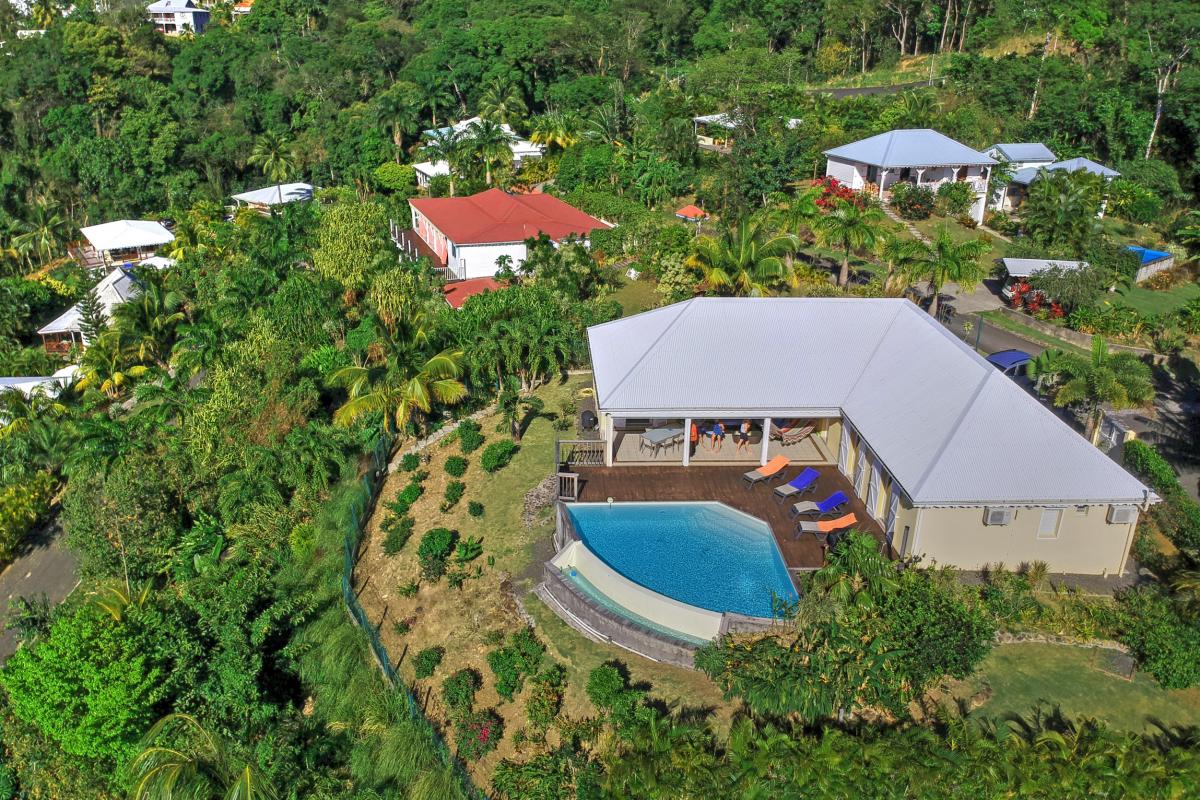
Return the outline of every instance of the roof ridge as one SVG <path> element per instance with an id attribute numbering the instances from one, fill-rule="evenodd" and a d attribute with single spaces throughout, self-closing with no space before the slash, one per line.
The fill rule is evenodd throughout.
<path id="1" fill-rule="evenodd" d="M 920 495 L 929 478 L 939 464 L 944 453 L 971 411 L 989 380 L 1000 373 L 994 369 L 985 372 L 969 398 L 963 405 L 954 423 L 946 428 L 946 434 L 919 478 L 913 491 L 914 495 Z"/>
<path id="2" fill-rule="evenodd" d="M 609 391 L 609 397 L 613 396 L 638 367 L 653 350 L 662 339 L 675 325 L 684 314 L 690 309 L 697 298 L 693 298 L 682 303 L 684 307 L 666 324 L 656 337 L 645 346 L 642 352 L 626 372 L 613 386 Z"/>
<path id="3" fill-rule="evenodd" d="M 903 310 L 904 305 L 897 304 L 896 312 L 882 332 L 869 355 L 863 360 L 861 369 L 841 400 L 839 406 L 844 408 L 878 352 Z"/>

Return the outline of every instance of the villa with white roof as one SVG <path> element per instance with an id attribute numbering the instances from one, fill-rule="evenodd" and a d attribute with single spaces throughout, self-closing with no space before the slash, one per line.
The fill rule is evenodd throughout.
<path id="1" fill-rule="evenodd" d="M 45 351 L 53 353 L 66 353 L 73 345 L 85 346 L 89 343 L 82 329 L 83 318 L 81 305 L 78 303 L 37 331 L 42 338 Z M 111 320 L 113 309 L 138 295 L 139 287 L 132 270 L 132 265 L 123 264 L 113 269 L 94 288 L 104 317 Z M 174 261 L 161 257 L 150 257 L 141 261 L 138 266 L 162 270 L 174 265 Z"/>
<path id="2" fill-rule="evenodd" d="M 273 207 L 285 205 L 291 203 L 311 200 L 313 196 L 313 187 L 306 183 L 287 183 L 262 188 L 232 195 L 233 199 L 237 207 L 247 207 L 264 214 L 269 214 Z"/>
<path id="3" fill-rule="evenodd" d="M 144 220 L 120 220 L 82 228 L 81 232 L 88 245 L 74 253 L 84 266 L 91 268 L 105 266 L 110 268 L 121 263 L 140 261 L 154 256 L 159 246 L 173 242 L 175 236 L 159 222 Z"/>
<path id="4" fill-rule="evenodd" d="M 159 33 L 169 36 L 179 36 L 187 33 L 202 34 L 210 20 L 210 11 L 199 6 L 192 0 L 158 0 L 146 7 L 148 19 Z"/>
<path id="5" fill-rule="evenodd" d="M 771 523 L 789 569 L 820 567 L 822 555 L 814 539 L 796 534 L 769 490 L 740 488 L 742 471 L 761 465 L 788 463 L 767 485 L 783 485 L 807 465 L 819 476 L 815 499 L 838 490 L 845 494 L 857 528 L 874 532 L 891 554 L 970 570 L 1001 562 L 1012 567 L 1041 560 L 1056 572 L 1114 576 L 1124 573 L 1139 513 L 1158 498 L 1145 486 L 911 302 L 898 299 L 698 298 L 589 328 L 599 441 L 589 450 L 585 442 L 560 443 L 560 468 L 580 482 L 583 501 L 719 500 Z"/>
<path id="6" fill-rule="evenodd" d="M 825 151 L 827 162 L 826 175 L 857 191 L 870 185 L 875 186 L 880 200 L 885 200 L 885 192 L 897 183 L 906 182 L 936 190 L 944 183 L 957 182 L 968 184 L 975 193 L 975 201 L 968 213 L 977 222 L 982 223 L 992 166 L 998 163 L 995 159 L 954 140 L 937 131 L 928 129 L 902 129 L 894 130 Z"/>
<path id="7" fill-rule="evenodd" d="M 525 160 L 543 157 L 545 151 L 544 147 L 518 136 L 507 123 L 498 126 L 513 139 L 508 143 L 512 154 L 512 167 L 517 170 Z M 412 165 L 416 175 L 417 184 L 421 188 L 428 188 L 430 182 L 433 178 L 450 174 L 449 164 L 445 160 L 420 162 Z M 425 137 L 430 138 L 451 133 L 461 136 L 470 136 L 471 128 L 481 122 L 481 117 L 475 116 L 446 127 L 424 131 Z"/>

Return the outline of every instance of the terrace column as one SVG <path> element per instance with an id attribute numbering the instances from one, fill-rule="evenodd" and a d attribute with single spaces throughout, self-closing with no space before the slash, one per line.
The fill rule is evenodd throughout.
<path id="1" fill-rule="evenodd" d="M 616 433 L 615 428 L 615 420 L 611 415 L 607 415 L 607 432 L 605 448 L 605 467 L 613 467 L 613 456 L 614 442 Z"/>
<path id="2" fill-rule="evenodd" d="M 682 463 L 684 467 L 689 466 L 690 460 L 691 436 L 691 431 L 692 419 L 689 417 L 685 417 L 683 423 L 683 452 Z"/>
<path id="3" fill-rule="evenodd" d="M 763 432 L 761 446 L 760 465 L 766 465 L 768 458 L 768 454 L 770 435 L 771 417 L 766 417 L 763 421 Z"/>
<path id="4" fill-rule="evenodd" d="M 921 186 L 921 182 L 925 168 L 918 167 L 916 171 L 917 173 L 916 186 Z"/>
<path id="5" fill-rule="evenodd" d="M 883 168 L 880 173 L 878 192 L 878 199 L 882 202 L 884 194 L 884 187 L 889 170 Z"/>

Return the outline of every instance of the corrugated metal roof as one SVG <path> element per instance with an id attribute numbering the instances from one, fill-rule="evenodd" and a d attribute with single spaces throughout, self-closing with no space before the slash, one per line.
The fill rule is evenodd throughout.
<path id="1" fill-rule="evenodd" d="M 949 165 L 991 165 L 997 163 L 994 159 L 932 129 L 898 129 L 874 136 L 825 151 L 825 155 L 884 168 L 923 167 Z"/>
<path id="2" fill-rule="evenodd" d="M 989 151 L 994 150 L 1000 153 L 1004 159 L 1010 162 L 1053 162 L 1056 158 L 1055 154 L 1043 143 L 997 143 L 988 148 Z"/>
<path id="3" fill-rule="evenodd" d="M 1037 177 L 1040 170 L 1076 172 L 1081 170 L 1110 179 L 1121 176 L 1119 172 L 1086 158 L 1079 157 L 1056 162 L 1040 167 L 1026 167 L 1013 173 L 1011 182 L 1026 185 L 1032 183 Z"/>
<path id="4" fill-rule="evenodd" d="M 1087 266 L 1087 262 L 1074 260 L 1022 258 L 1001 258 L 1001 262 L 1011 277 L 1025 277 L 1054 268 L 1060 268 L 1066 270 L 1078 269 Z"/>
<path id="5" fill-rule="evenodd" d="M 97 251 L 143 247 L 165 244 L 174 240 L 174 236 L 161 223 L 145 220 L 120 220 L 82 228 L 81 233 Z"/>
<path id="6" fill-rule="evenodd" d="M 911 302 L 891 299 L 699 298 L 588 329 L 599 407 L 618 416 L 751 415 L 798 417 L 841 414 L 848 418 L 914 503 L 921 505 L 1104 502 L 1142 502 L 1146 488 Z"/>
<path id="7" fill-rule="evenodd" d="M 232 199 L 251 204 L 271 206 L 299 201 L 306 201 L 311 199 L 313 195 L 313 187 L 306 183 L 289 183 L 265 187 L 258 189 L 232 195 Z"/>

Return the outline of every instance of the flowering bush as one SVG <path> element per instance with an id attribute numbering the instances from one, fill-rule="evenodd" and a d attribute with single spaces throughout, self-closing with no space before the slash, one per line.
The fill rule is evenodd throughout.
<path id="1" fill-rule="evenodd" d="M 850 202 L 861 208 L 865 206 L 862 196 L 849 187 L 843 184 L 835 178 L 827 176 L 817 181 L 814 185 L 821 190 L 821 195 L 815 201 L 818 207 L 825 209 L 833 208 L 838 200 Z"/>
<path id="2" fill-rule="evenodd" d="M 467 714 L 455 722 L 455 742 L 458 756 L 466 761 L 474 761 L 483 757 L 496 748 L 503 735 L 503 721 L 493 709 L 488 709 Z"/>
<path id="3" fill-rule="evenodd" d="M 934 212 L 936 201 L 933 191 L 923 186 L 919 187 L 907 182 L 896 182 L 890 189 L 892 203 L 901 217 L 910 220 L 919 220 L 928 219 Z"/>

